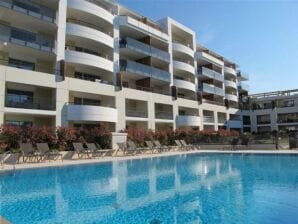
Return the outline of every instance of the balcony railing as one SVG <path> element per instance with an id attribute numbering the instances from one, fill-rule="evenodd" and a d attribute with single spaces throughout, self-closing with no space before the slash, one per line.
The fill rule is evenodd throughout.
<path id="1" fill-rule="evenodd" d="M 237 77 L 238 77 L 242 80 L 249 80 L 249 76 L 248 73 L 242 72 L 243 71 L 238 71 L 237 73 Z"/>
<path id="2" fill-rule="evenodd" d="M 207 123 L 214 123 L 214 117 L 212 116 L 203 116 L 203 121 Z"/>
<path id="3" fill-rule="evenodd" d="M 147 111 L 143 111 L 131 110 L 126 110 L 126 116 L 128 117 L 132 117 L 147 118 L 148 116 Z"/>
<path id="4" fill-rule="evenodd" d="M 55 22 L 55 12 L 45 7 L 40 5 L 34 4 L 31 1 L 28 5 L 32 6 L 34 5 L 37 10 L 38 11 L 33 11 L 25 8 L 26 2 L 28 1 L 21 2 L 24 4 L 20 5 L 21 4 L 17 5 L 14 1 L 10 0 L 1 0 L 0 2 L 0 6 L 25 14 L 36 18 L 42 20 L 53 23 Z M 39 12 L 39 9 L 41 9 L 44 11 L 48 11 L 48 13 Z"/>
<path id="5" fill-rule="evenodd" d="M 44 51 L 52 53 L 54 53 L 54 49 L 52 45 L 48 43 L 50 41 L 40 36 L 35 36 L 36 41 L 30 41 L 24 40 L 24 38 L 20 35 L 21 36 L 15 35 L 11 36 L 12 30 L 12 29 L 16 29 L 15 28 L 0 24 L 0 39 L 1 41 L 19 45 L 29 47 L 37 50 Z M 17 29 L 19 34 L 22 32 L 24 32 L 24 36 L 26 35 L 27 31 L 22 31 L 19 29 Z"/>
<path id="6" fill-rule="evenodd" d="M 205 67 L 200 67 L 198 70 L 198 74 L 201 75 L 208 77 L 208 78 L 215 79 L 215 80 L 223 82 L 224 80 L 224 76 L 221 74 L 215 71 Z"/>
<path id="7" fill-rule="evenodd" d="M 170 55 L 169 53 L 141 42 L 128 37 L 127 37 L 120 40 L 120 47 L 125 47 L 151 56 L 167 62 L 170 62 Z"/>
<path id="8" fill-rule="evenodd" d="M 249 85 L 246 83 L 241 82 L 238 87 L 239 89 L 240 90 L 249 91 Z"/>
<path id="9" fill-rule="evenodd" d="M 224 92 L 223 89 L 220 88 L 209 84 L 203 83 L 199 88 L 199 90 L 204 92 L 217 95 L 222 96 L 224 96 Z"/>
<path id="10" fill-rule="evenodd" d="M 169 72 L 146 65 L 132 61 L 128 60 L 120 60 L 120 70 L 142 75 L 148 77 L 164 81 L 169 82 L 170 82 L 170 76 L 171 76 Z"/>
<path id="11" fill-rule="evenodd" d="M 169 96 L 171 95 L 169 91 L 166 91 L 164 90 L 151 87 L 135 86 L 122 86 L 125 88 L 134 89 L 143 91 L 148 92 L 160 94 Z"/>
<path id="12" fill-rule="evenodd" d="M 6 107 L 15 108 L 29 109 L 46 110 L 55 110 L 56 106 L 54 101 L 48 98 L 43 98 L 37 97 L 39 98 L 34 97 L 30 97 L 21 95 L 7 95 L 5 98 L 5 105 Z"/>
<path id="13" fill-rule="evenodd" d="M 173 114 L 172 112 L 164 111 L 156 111 L 155 116 L 156 119 L 162 119 L 173 120 Z"/>

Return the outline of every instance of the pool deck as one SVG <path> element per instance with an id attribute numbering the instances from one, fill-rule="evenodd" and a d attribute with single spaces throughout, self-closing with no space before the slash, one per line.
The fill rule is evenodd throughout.
<path id="1" fill-rule="evenodd" d="M 87 159 L 72 159 L 51 161 L 47 161 L 31 163 L 7 164 L 0 166 L 0 172 L 15 170 L 35 168 L 52 167 L 84 164 L 99 163 L 108 162 L 128 160 L 135 159 L 139 159 L 152 158 L 170 156 L 182 155 L 193 154 L 207 153 L 214 154 L 218 153 L 237 154 L 294 154 L 298 155 L 298 150 L 240 150 L 234 151 L 228 150 L 222 151 L 224 150 L 194 150 L 190 151 L 174 151 L 155 154 L 142 154 L 130 156 L 109 156 L 97 158 Z"/>

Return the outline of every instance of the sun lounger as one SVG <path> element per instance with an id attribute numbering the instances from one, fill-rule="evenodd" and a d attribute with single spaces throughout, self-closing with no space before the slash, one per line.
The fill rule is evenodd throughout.
<path id="1" fill-rule="evenodd" d="M 134 155 L 138 153 L 142 153 L 144 149 L 145 148 L 141 148 L 137 147 L 133 141 L 129 141 L 127 142 L 128 146 L 125 152 L 125 154 L 130 154 L 130 153 Z"/>
<path id="2" fill-rule="evenodd" d="M 160 141 L 156 140 L 154 142 L 155 146 L 160 150 L 158 151 L 169 151 L 173 149 L 173 147 L 171 146 L 167 146 L 161 145 Z"/>
<path id="3" fill-rule="evenodd" d="M 158 152 L 161 152 L 159 148 L 157 146 L 156 147 L 152 141 L 145 141 L 145 143 L 151 151 L 153 155 L 154 152 L 160 153 Z"/>
<path id="4" fill-rule="evenodd" d="M 4 165 L 5 160 L 10 153 L 8 150 L 7 152 L 1 153 L 0 156 L 0 164 L 3 169 Z"/>
<path id="5" fill-rule="evenodd" d="M 62 159 L 62 155 L 63 157 L 62 153 L 61 153 L 57 150 L 50 150 L 49 145 L 48 147 L 48 143 L 36 143 L 37 148 L 38 152 L 37 152 L 41 157 L 41 159 L 45 159 L 48 158 L 50 160 L 52 158 L 55 160 L 60 157 L 61 161 Z"/>
<path id="6" fill-rule="evenodd" d="M 79 158 L 83 158 L 83 156 L 86 156 L 87 158 L 91 158 L 91 154 L 92 156 L 90 149 L 88 149 L 84 148 L 82 143 L 78 143 L 79 142 L 75 143 L 72 143 L 75 151 L 77 153 L 78 157 Z"/>
<path id="7" fill-rule="evenodd" d="M 23 157 L 23 162 L 26 162 L 28 158 L 30 162 L 31 161 L 34 159 L 36 159 L 36 161 L 39 161 L 41 158 L 42 157 L 38 154 L 36 152 L 31 143 L 20 143 L 21 156 Z"/>
<path id="8" fill-rule="evenodd" d="M 175 140 L 176 145 L 178 146 L 179 150 L 182 150 L 183 151 L 188 149 L 188 147 L 183 146 L 180 141 L 181 140 Z"/>
<path id="9" fill-rule="evenodd" d="M 181 143 L 183 147 L 186 147 L 184 148 L 188 151 L 189 150 L 193 150 L 196 148 L 194 146 L 186 143 L 185 140 L 180 140 Z"/>
<path id="10" fill-rule="evenodd" d="M 88 149 L 91 151 L 92 157 L 99 157 L 99 156 L 103 157 L 107 155 L 112 155 L 114 151 L 115 150 L 109 149 L 102 149 L 96 148 L 98 147 L 94 144 L 96 143 L 86 143 Z"/>

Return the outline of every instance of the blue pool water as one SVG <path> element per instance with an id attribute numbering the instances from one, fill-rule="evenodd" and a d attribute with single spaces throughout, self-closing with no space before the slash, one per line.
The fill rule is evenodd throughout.
<path id="1" fill-rule="evenodd" d="M 36 223 L 102 223 L 109 224 L 113 223 L 122 224 L 158 224 L 211 223 L 279 224 L 298 223 L 298 157 L 287 155 L 259 155 L 201 154 L 177 156 L 149 159 L 121 161 L 110 163 L 69 166 L 65 167 L 22 170 L 6 173 L 0 173 L 0 215 L 14 224 Z"/>

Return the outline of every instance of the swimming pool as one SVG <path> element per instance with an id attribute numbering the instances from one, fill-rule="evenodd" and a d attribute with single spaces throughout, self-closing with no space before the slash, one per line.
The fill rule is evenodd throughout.
<path id="1" fill-rule="evenodd" d="M 265 224 L 286 223 L 298 223 L 298 156 L 289 155 L 222 154 L 195 154 L 188 155 L 141 159 L 82 165 L 24 170 L 13 172 L 0 173 L 0 215 L 14 224 L 34 223 L 112 223 L 147 224 L 222 223 L 260 223 Z"/>

